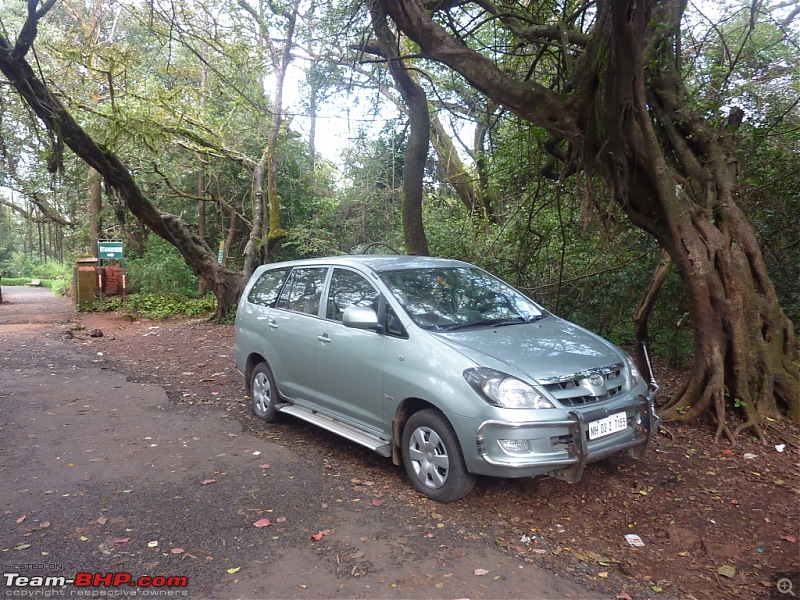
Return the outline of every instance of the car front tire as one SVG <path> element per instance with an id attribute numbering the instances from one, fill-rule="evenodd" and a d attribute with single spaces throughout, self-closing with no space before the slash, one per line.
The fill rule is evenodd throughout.
<path id="1" fill-rule="evenodd" d="M 476 477 L 467 471 L 458 439 L 450 423 L 442 413 L 435 409 L 425 409 L 412 415 L 404 427 L 402 439 L 402 449 L 404 465 L 413 486 L 418 491 L 432 500 L 444 503 L 455 501 L 467 495 L 475 485 Z"/>
<path id="2" fill-rule="evenodd" d="M 278 393 L 274 378 L 268 366 L 262 362 L 254 368 L 251 375 L 250 386 L 251 405 L 254 413 L 256 416 L 270 423 L 278 420 L 279 415 L 276 407 L 278 402 Z"/>

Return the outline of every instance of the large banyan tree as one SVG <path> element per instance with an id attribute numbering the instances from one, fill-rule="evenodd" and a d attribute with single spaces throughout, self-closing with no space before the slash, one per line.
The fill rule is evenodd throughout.
<path id="1" fill-rule="evenodd" d="M 742 109 L 732 108 L 726 119 L 714 119 L 696 107 L 682 77 L 681 28 L 686 0 L 592 0 L 544 2 L 489 0 L 378 0 L 398 28 L 419 45 L 420 55 L 448 66 L 488 97 L 550 134 L 548 148 L 561 165 L 560 177 L 580 170 L 605 182 L 610 196 L 634 224 L 653 236 L 668 253 L 682 277 L 694 326 L 694 364 L 685 384 L 661 411 L 664 418 L 688 420 L 709 413 L 717 420 L 717 437 L 725 434 L 732 442 L 737 432 L 751 428 L 761 438 L 764 419 L 785 415 L 800 422 L 800 372 L 797 361 L 798 343 L 793 326 L 781 308 L 754 231 L 740 207 L 736 132 L 744 116 Z M 728 417 L 733 409 L 744 411 L 736 428 Z M 558 58 L 543 69 L 543 55 Z"/>

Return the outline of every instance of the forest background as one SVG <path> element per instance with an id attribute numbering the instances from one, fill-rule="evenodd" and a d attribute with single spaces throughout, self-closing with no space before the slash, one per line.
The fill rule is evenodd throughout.
<path id="1" fill-rule="evenodd" d="M 371 2 L 312 0 L 34 1 L 9 1 L 0 6 L 0 154 L 0 275 L 7 278 L 70 274 L 76 257 L 95 256 L 97 239 L 123 239 L 133 291 L 216 296 L 217 317 L 226 318 L 250 272 L 264 262 L 341 253 L 396 252 L 452 257 L 475 263 L 504 278 L 548 308 L 631 349 L 646 339 L 653 353 L 692 375 L 666 411 L 675 420 L 709 414 L 718 424 L 717 435 L 736 436 L 729 419 L 759 435 L 764 419 L 800 417 L 796 329 L 800 320 L 800 43 L 797 3 L 777 0 L 706 3 L 553 0 L 548 2 Z M 684 211 L 705 224 L 700 237 L 713 265 L 728 260 L 708 239 L 711 226 L 734 259 L 740 246 L 764 291 L 755 301 L 732 293 L 731 266 L 716 268 L 727 308 L 739 299 L 744 316 L 717 312 L 713 298 L 703 306 L 696 291 L 706 286 L 688 264 L 697 260 L 691 237 L 681 238 L 669 208 L 660 190 L 672 186 L 675 196 L 706 196 Z M 615 163 L 615 142 L 634 165 L 644 120 L 663 155 L 648 161 L 661 174 L 645 186 Z M 615 112 L 614 97 L 628 97 L 600 83 L 587 92 L 587 81 L 618 81 L 626 70 L 634 71 L 632 89 L 647 95 Z M 556 101 L 552 112 L 576 116 L 563 126 L 535 111 Z M 698 171 L 715 167 L 714 185 L 696 186 Z M 749 319 L 761 323 L 754 337 L 735 322 Z M 713 314 L 721 323 L 718 340 L 703 321 Z M 653 205 L 636 204 L 655 188 Z M 588 112 L 573 106 L 583 92 Z M 627 122 L 638 106 L 646 118 Z M 749 357 L 753 373 L 739 377 Z"/>

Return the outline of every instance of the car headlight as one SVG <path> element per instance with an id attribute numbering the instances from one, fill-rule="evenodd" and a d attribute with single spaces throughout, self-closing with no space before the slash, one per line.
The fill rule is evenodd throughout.
<path id="1" fill-rule="evenodd" d="M 554 408 L 553 404 L 532 386 L 517 378 L 497 370 L 483 367 L 478 367 L 465 370 L 463 375 L 466 380 L 479 394 L 486 402 L 494 406 L 505 408 L 522 408 L 527 409 Z"/>
<path id="2" fill-rule="evenodd" d="M 626 354 L 625 356 L 627 365 L 631 376 L 632 382 L 632 386 L 635 387 L 642 379 L 641 374 L 638 369 L 633 359 L 630 355 Z"/>

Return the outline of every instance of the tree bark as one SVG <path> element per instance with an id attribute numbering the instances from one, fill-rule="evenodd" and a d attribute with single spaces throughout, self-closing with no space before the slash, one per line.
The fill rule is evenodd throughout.
<path id="1" fill-rule="evenodd" d="M 373 3 L 371 9 L 373 27 L 387 57 L 389 68 L 396 85 L 408 108 L 409 136 L 404 154 L 403 171 L 403 197 L 402 214 L 405 248 L 407 255 L 429 255 L 427 239 L 424 229 L 422 209 L 424 171 L 430 143 L 430 131 L 431 127 L 427 96 L 423 88 L 410 73 L 405 63 L 399 55 L 398 48 L 400 43 L 388 26 L 386 15 L 378 3 Z"/>
<path id="2" fill-rule="evenodd" d="M 434 116 L 431 120 L 432 128 L 431 140 L 436 151 L 445 174 L 444 181 L 452 186 L 468 211 L 473 215 L 477 212 L 483 213 L 482 217 L 489 217 L 485 212 L 485 208 L 479 197 L 474 178 L 469 172 L 461 160 L 451 138 L 447 133 L 438 117 Z"/>
<path id="3" fill-rule="evenodd" d="M 252 200 L 253 212 L 252 225 L 244 253 L 245 257 L 243 274 L 246 279 L 250 277 L 257 267 L 264 263 L 266 258 L 265 254 L 266 244 L 264 238 L 263 226 L 265 211 L 264 193 L 265 165 L 267 157 L 266 149 L 253 170 L 253 181 Z"/>
<path id="4" fill-rule="evenodd" d="M 655 306 L 662 287 L 670 271 L 671 259 L 666 251 L 662 250 L 647 289 L 634 314 L 633 319 L 635 327 L 635 357 L 637 364 L 642 372 L 649 362 L 646 357 L 644 348 L 649 344 L 649 335 L 648 326 L 649 318 Z"/>
<path id="5" fill-rule="evenodd" d="M 197 194 L 200 199 L 198 202 L 198 236 L 201 241 L 205 243 L 206 239 L 207 205 L 206 199 L 206 183 L 205 178 L 207 165 L 207 161 L 204 155 L 198 153 L 198 167 Z M 208 74 L 207 67 L 204 63 L 201 70 L 200 95 L 200 103 L 201 113 L 204 113 L 207 105 L 207 78 Z M 204 280 L 201 278 L 198 282 L 198 294 L 205 294 L 207 290 Z M 207 54 L 207 44 L 204 44 L 204 55 Z"/>
<path id="6" fill-rule="evenodd" d="M 98 242 L 102 233 L 102 175 L 95 169 L 89 166 L 88 173 L 88 192 L 89 198 L 88 209 L 90 226 L 91 252 L 92 256 L 98 257 Z"/>
<path id="7" fill-rule="evenodd" d="M 717 437 L 724 435 L 732 440 L 737 433 L 751 427 L 761 437 L 763 419 L 783 415 L 800 422 L 800 372 L 796 360 L 798 345 L 792 324 L 781 309 L 753 229 L 738 206 L 738 166 L 735 150 L 735 131 L 741 115 L 733 115 L 728 125 L 716 126 L 691 109 L 691 100 L 681 81 L 678 48 L 684 0 L 610 0 L 597 4 L 596 22 L 589 36 L 580 40 L 582 51 L 569 56 L 567 94 L 560 94 L 536 82 L 516 80 L 434 22 L 419 0 L 381 0 L 381 5 L 402 30 L 419 44 L 423 55 L 450 66 L 495 101 L 549 132 L 553 138 L 568 142 L 586 170 L 603 178 L 612 196 L 633 223 L 655 237 L 670 256 L 682 276 L 693 322 L 695 343 L 694 364 L 685 387 L 667 404 L 663 418 L 687 420 L 710 414 L 717 422 Z M 494 16 L 506 21 L 512 34 L 522 30 L 519 20 L 498 13 Z M 729 421 L 734 412 L 743 420 L 736 428 Z M 546 28 L 538 28 L 536 35 L 547 36 Z M 492 3 L 480 4 L 491 11 Z"/>

